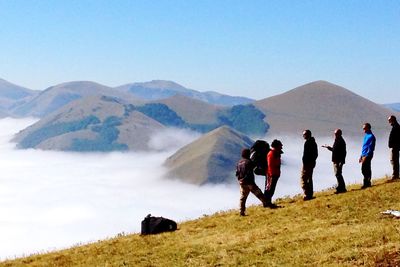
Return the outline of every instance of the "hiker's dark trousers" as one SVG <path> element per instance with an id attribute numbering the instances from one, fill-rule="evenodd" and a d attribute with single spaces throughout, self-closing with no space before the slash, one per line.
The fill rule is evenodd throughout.
<path id="1" fill-rule="evenodd" d="M 267 175 L 266 180 L 265 192 L 264 193 L 267 200 L 267 203 L 270 204 L 272 203 L 272 198 L 274 194 L 279 176 L 271 176 Z"/>
<path id="2" fill-rule="evenodd" d="M 391 148 L 390 151 L 390 161 L 393 168 L 392 179 L 398 179 L 399 177 L 399 148 Z"/>
<path id="3" fill-rule="evenodd" d="M 310 163 L 303 163 L 303 166 L 301 172 L 301 186 L 303 190 L 305 196 L 309 198 L 313 197 L 313 179 L 312 181 L 313 172 L 316 162 L 312 162 Z"/>
<path id="4" fill-rule="evenodd" d="M 370 186 L 371 184 L 371 179 L 372 175 L 371 166 L 372 156 L 366 156 L 361 165 L 361 170 L 364 177 L 364 178 L 363 182 L 364 186 Z"/>
<path id="5" fill-rule="evenodd" d="M 266 200 L 264 195 L 259 187 L 255 184 L 241 184 L 240 187 L 240 213 L 244 215 L 245 214 L 246 206 L 246 201 L 249 194 L 251 192 L 264 204 L 262 205 L 266 205 Z"/>
<path id="6" fill-rule="evenodd" d="M 338 183 L 338 185 L 336 189 L 339 191 L 345 190 L 346 188 L 344 180 L 342 173 L 342 171 L 344 163 L 342 162 L 334 162 L 333 165 L 334 169 L 334 173 Z"/>

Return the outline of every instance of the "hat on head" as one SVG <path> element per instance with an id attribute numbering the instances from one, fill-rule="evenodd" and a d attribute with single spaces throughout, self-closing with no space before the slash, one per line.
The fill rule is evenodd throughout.
<path id="1" fill-rule="evenodd" d="M 271 147 L 274 148 L 282 148 L 283 145 L 281 141 L 276 139 L 274 139 L 271 144 Z M 283 153 L 283 151 L 280 152 Z"/>

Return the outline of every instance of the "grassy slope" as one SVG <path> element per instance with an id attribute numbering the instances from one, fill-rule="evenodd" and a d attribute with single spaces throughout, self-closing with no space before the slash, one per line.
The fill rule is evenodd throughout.
<path id="1" fill-rule="evenodd" d="M 239 265 L 252 266 L 352 266 L 356 265 L 379 266 L 400 266 L 400 220 L 379 213 L 387 209 L 400 209 L 400 182 L 388 183 L 384 180 L 378 180 L 373 187 L 365 190 L 359 190 L 359 185 L 350 187 L 349 193 L 334 195 L 332 191 L 316 193 L 316 199 L 307 202 L 301 201 L 300 196 L 276 200 L 283 207 L 278 209 L 266 209 L 259 206 L 253 206 L 247 209 L 248 216 L 240 217 L 237 210 L 223 212 L 179 224 L 179 231 L 150 236 L 141 236 L 137 234 L 122 236 L 100 242 L 42 255 L 34 255 L 30 257 L 0 263 L 0 266 L 235 266 Z"/>

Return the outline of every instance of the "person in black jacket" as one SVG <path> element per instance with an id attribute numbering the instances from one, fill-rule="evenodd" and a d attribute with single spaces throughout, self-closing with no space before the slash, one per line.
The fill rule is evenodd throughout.
<path id="1" fill-rule="evenodd" d="M 399 161 L 400 139 L 400 127 L 394 115 L 392 115 L 388 117 L 388 121 L 392 127 L 389 137 L 388 145 L 390 149 L 390 160 L 393 168 L 392 179 L 392 180 L 396 180 L 399 179 Z"/>
<path id="2" fill-rule="evenodd" d="M 253 163 L 250 159 L 250 150 L 246 148 L 242 150 L 241 156 L 242 154 L 242 159 L 240 159 L 236 166 L 236 175 L 240 185 L 240 215 L 245 217 L 245 211 L 246 207 L 245 206 L 247 198 L 250 192 L 251 192 L 262 202 L 264 207 L 267 207 L 268 205 L 267 201 L 263 193 L 260 188 L 256 185 L 253 171 L 254 167 Z"/>
<path id="3" fill-rule="evenodd" d="M 336 194 L 343 193 L 347 191 L 342 173 L 343 165 L 345 164 L 346 152 L 347 154 L 346 147 L 346 143 L 342 136 L 342 130 L 337 128 L 334 132 L 335 140 L 333 146 L 324 145 L 322 146 L 326 148 L 331 151 L 332 151 L 332 160 L 334 168 L 334 172 L 337 179 L 338 184 L 336 188 Z"/>
<path id="4" fill-rule="evenodd" d="M 316 160 L 318 156 L 318 150 L 317 145 L 314 138 L 310 130 L 304 130 L 303 133 L 303 137 L 305 140 L 302 161 L 303 164 L 301 172 L 301 183 L 304 194 L 303 200 L 308 200 L 313 199 L 313 182 L 312 178 L 314 169 L 316 165 Z"/>

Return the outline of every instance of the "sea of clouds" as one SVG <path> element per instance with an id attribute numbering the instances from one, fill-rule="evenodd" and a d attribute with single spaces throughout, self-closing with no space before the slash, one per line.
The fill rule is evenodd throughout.
<path id="1" fill-rule="evenodd" d="M 199 134 L 181 130 L 167 130 L 154 136 L 150 142 L 156 152 L 148 153 L 78 153 L 15 149 L 15 144 L 10 142 L 14 134 L 36 121 L 35 119 L 0 119 L 0 235 L 2 239 L 0 246 L 0 260 L 57 249 L 66 248 L 79 243 L 87 243 L 114 236 L 120 233 L 131 233 L 140 232 L 141 220 L 148 214 L 170 218 L 179 222 L 230 209 L 238 209 L 239 189 L 235 181 L 231 184 L 221 185 L 196 186 L 162 178 L 165 171 L 162 165 L 165 159 L 181 147 L 198 138 Z M 283 144 L 282 173 L 274 198 L 301 193 L 300 180 L 301 159 L 304 141 L 300 133 L 293 137 L 279 137 Z M 332 145 L 333 137 L 316 140 L 319 146 L 319 156 L 314 174 L 314 187 L 316 191 L 332 187 L 336 184 L 331 161 L 331 152 L 320 146 L 324 144 Z M 362 183 L 362 177 L 358 161 L 363 137 L 360 132 L 360 139 L 355 141 L 347 140 L 348 154 L 344 171 L 345 183 Z M 391 167 L 388 158 L 387 139 L 378 139 L 375 156 L 372 163 L 373 177 L 381 177 L 391 172 Z M 260 204 L 254 196 L 250 194 L 247 205 Z M 259 176 L 255 180 L 262 189 L 264 185 L 264 179 Z M 266 137 L 270 143 L 274 137 Z"/>

